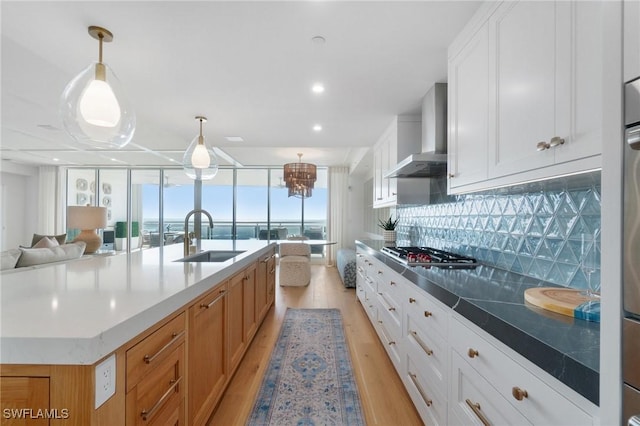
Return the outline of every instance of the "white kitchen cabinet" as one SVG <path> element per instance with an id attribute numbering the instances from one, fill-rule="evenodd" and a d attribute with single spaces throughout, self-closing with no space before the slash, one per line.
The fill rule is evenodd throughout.
<path id="1" fill-rule="evenodd" d="M 421 116 L 406 115 L 408 116 L 396 116 L 377 141 L 373 148 L 374 165 L 373 188 L 373 207 L 376 208 L 393 206 L 397 204 L 418 204 L 428 201 L 429 191 L 429 181 L 425 179 L 397 178 L 386 178 L 382 176 L 400 161 L 412 154 L 420 153 L 421 149 L 422 127 L 422 120 Z"/>
<path id="2" fill-rule="evenodd" d="M 405 298 L 403 310 L 404 316 L 403 326 L 404 334 L 405 364 L 406 368 L 403 380 L 410 396 L 422 418 L 426 424 L 444 425 L 449 424 L 447 413 L 447 392 L 449 384 L 449 367 L 448 324 L 449 314 L 446 308 L 440 303 L 414 285 L 408 284 L 405 290 Z"/>
<path id="3" fill-rule="evenodd" d="M 452 98 L 450 110 L 450 193 L 462 193 L 600 168 L 602 145 L 602 39 L 603 35 L 602 2 L 554 2 L 514 1 L 501 3 L 497 8 L 483 8 L 484 20 L 477 18 L 471 22 L 478 28 L 478 19 L 483 23 L 476 32 L 464 31 L 449 49 L 450 71 L 449 93 Z M 480 150 L 485 147 L 487 151 L 486 178 L 483 174 L 484 156 Z M 478 133 L 476 147 L 472 141 L 468 129 Z M 488 104 L 483 97 L 488 85 Z M 472 73 L 472 65 L 478 68 L 477 74 Z M 486 69 L 488 78 L 485 85 L 484 74 Z M 485 146 L 484 134 L 489 137 Z M 489 44 L 485 50 L 484 40 Z"/>
<path id="4" fill-rule="evenodd" d="M 448 117 L 449 121 L 448 152 L 449 190 L 465 186 L 470 183 L 487 180 L 488 175 L 488 154 L 489 136 L 488 132 L 489 114 L 489 58 L 488 54 L 489 40 L 488 24 L 485 22 L 460 51 L 449 61 L 448 74 Z"/>
<path id="5" fill-rule="evenodd" d="M 464 413 L 476 419 L 484 415 L 491 424 L 518 424 L 589 425 L 593 423 L 592 417 L 557 390 L 561 386 L 555 382 L 553 386 L 544 382 L 535 374 L 516 361 L 518 355 L 499 342 L 491 343 L 480 329 L 466 320 L 454 315 L 450 323 L 451 371 L 450 408 L 462 419 Z M 480 404 L 481 409 L 473 409 L 472 404 Z"/>
<path id="6" fill-rule="evenodd" d="M 444 425 L 482 424 L 484 420 L 491 424 L 592 425 L 597 414 L 597 407 L 568 387 L 448 307 L 367 251 L 357 248 L 357 295 L 415 406 L 425 424 Z"/>

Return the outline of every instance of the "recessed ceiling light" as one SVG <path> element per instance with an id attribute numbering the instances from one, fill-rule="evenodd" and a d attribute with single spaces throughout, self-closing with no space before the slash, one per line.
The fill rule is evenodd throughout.
<path id="1" fill-rule="evenodd" d="M 244 142 L 243 138 L 239 136 L 228 136 L 226 137 L 225 137 L 228 141 L 233 142 Z"/>
<path id="2" fill-rule="evenodd" d="M 324 92 L 325 90 L 325 88 L 323 84 L 321 83 L 314 83 L 311 89 L 313 93 L 320 94 Z"/>
<path id="3" fill-rule="evenodd" d="M 322 130 L 322 126 L 320 124 L 316 124 L 313 126 L 313 130 L 317 132 L 320 132 Z"/>
<path id="4" fill-rule="evenodd" d="M 322 36 L 317 35 L 317 36 L 312 37 L 311 41 L 315 44 L 324 44 L 326 41 L 326 39 Z"/>

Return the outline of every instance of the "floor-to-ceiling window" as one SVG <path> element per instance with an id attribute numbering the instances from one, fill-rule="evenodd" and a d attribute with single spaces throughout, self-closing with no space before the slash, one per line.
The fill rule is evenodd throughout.
<path id="1" fill-rule="evenodd" d="M 247 239 L 251 238 L 268 239 L 268 226 L 269 222 L 268 213 L 268 206 L 269 198 L 267 182 L 269 170 L 265 169 L 238 169 L 236 179 L 236 239 Z"/>
<path id="2" fill-rule="evenodd" d="M 214 223 L 214 227 L 212 231 L 208 230 L 208 221 L 206 217 L 201 216 L 203 229 L 202 232 L 203 238 L 209 231 L 211 239 L 233 239 L 233 208 L 234 200 L 233 196 L 234 180 L 234 173 L 233 169 L 220 169 L 213 179 L 202 182 L 202 194 L 201 207 L 212 215 Z"/>
<path id="3" fill-rule="evenodd" d="M 108 207 L 107 236 L 115 235 L 114 250 L 126 250 L 126 235 L 116 235 L 119 229 L 127 229 L 130 220 L 132 244 L 131 249 L 152 247 L 183 242 L 185 232 L 194 231 L 195 218 L 191 217 L 186 230 L 184 226 L 185 215 L 197 205 L 194 181 L 188 178 L 181 169 L 160 169 L 70 168 L 67 172 L 67 205 L 94 205 Z M 213 179 L 202 182 L 200 206 L 212 215 L 215 227 L 210 230 L 207 217 L 201 216 L 201 234 L 203 239 L 284 239 L 293 235 L 303 235 L 313 239 L 326 239 L 327 169 L 318 169 L 318 179 L 311 198 L 302 199 L 288 196 L 288 192 L 282 180 L 282 170 L 265 168 L 221 168 Z M 128 200 L 129 194 L 131 210 L 128 214 Z"/>

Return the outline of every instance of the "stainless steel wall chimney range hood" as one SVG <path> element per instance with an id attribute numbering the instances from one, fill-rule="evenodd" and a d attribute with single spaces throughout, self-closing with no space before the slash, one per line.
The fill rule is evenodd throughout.
<path id="1" fill-rule="evenodd" d="M 413 154 L 399 162 L 395 167 L 383 175 L 384 178 L 425 178 L 445 176 L 447 171 L 447 83 L 437 83 L 424 95 L 422 106 L 422 152 Z"/>

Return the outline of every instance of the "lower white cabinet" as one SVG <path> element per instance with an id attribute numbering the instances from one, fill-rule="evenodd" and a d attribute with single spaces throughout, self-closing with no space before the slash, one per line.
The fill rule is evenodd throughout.
<path id="1" fill-rule="evenodd" d="M 357 249 L 357 295 L 423 421 L 430 425 L 467 425 L 471 424 L 514 425 L 593 425 L 597 407 L 490 335 L 440 302 L 366 251 Z"/>
<path id="2" fill-rule="evenodd" d="M 450 400 L 455 400 L 458 406 L 468 398 L 474 403 L 472 388 L 481 389 L 485 398 L 491 397 L 491 405 L 483 412 L 490 413 L 490 406 L 500 406 L 500 413 L 505 415 L 515 409 L 529 424 L 555 425 L 591 425 L 593 421 L 590 415 L 555 389 L 563 389 L 567 393 L 573 392 L 560 383 L 555 383 L 553 387 L 543 381 L 514 359 L 519 356 L 499 342 L 491 344 L 485 334 L 474 325 L 456 315 L 451 320 L 450 341 L 452 352 L 451 386 Z M 492 418 L 487 414 L 492 424 L 500 423 L 499 418 Z M 511 408 L 503 407 L 506 402 Z M 486 383 L 492 385 L 488 389 Z"/>
<path id="3" fill-rule="evenodd" d="M 452 420 L 461 420 L 460 425 L 527 425 L 532 424 L 502 397 L 482 375 L 467 362 L 454 350 L 451 355 L 451 385 L 449 395 L 449 408 L 451 413 L 455 413 L 450 424 L 457 424 Z"/>

